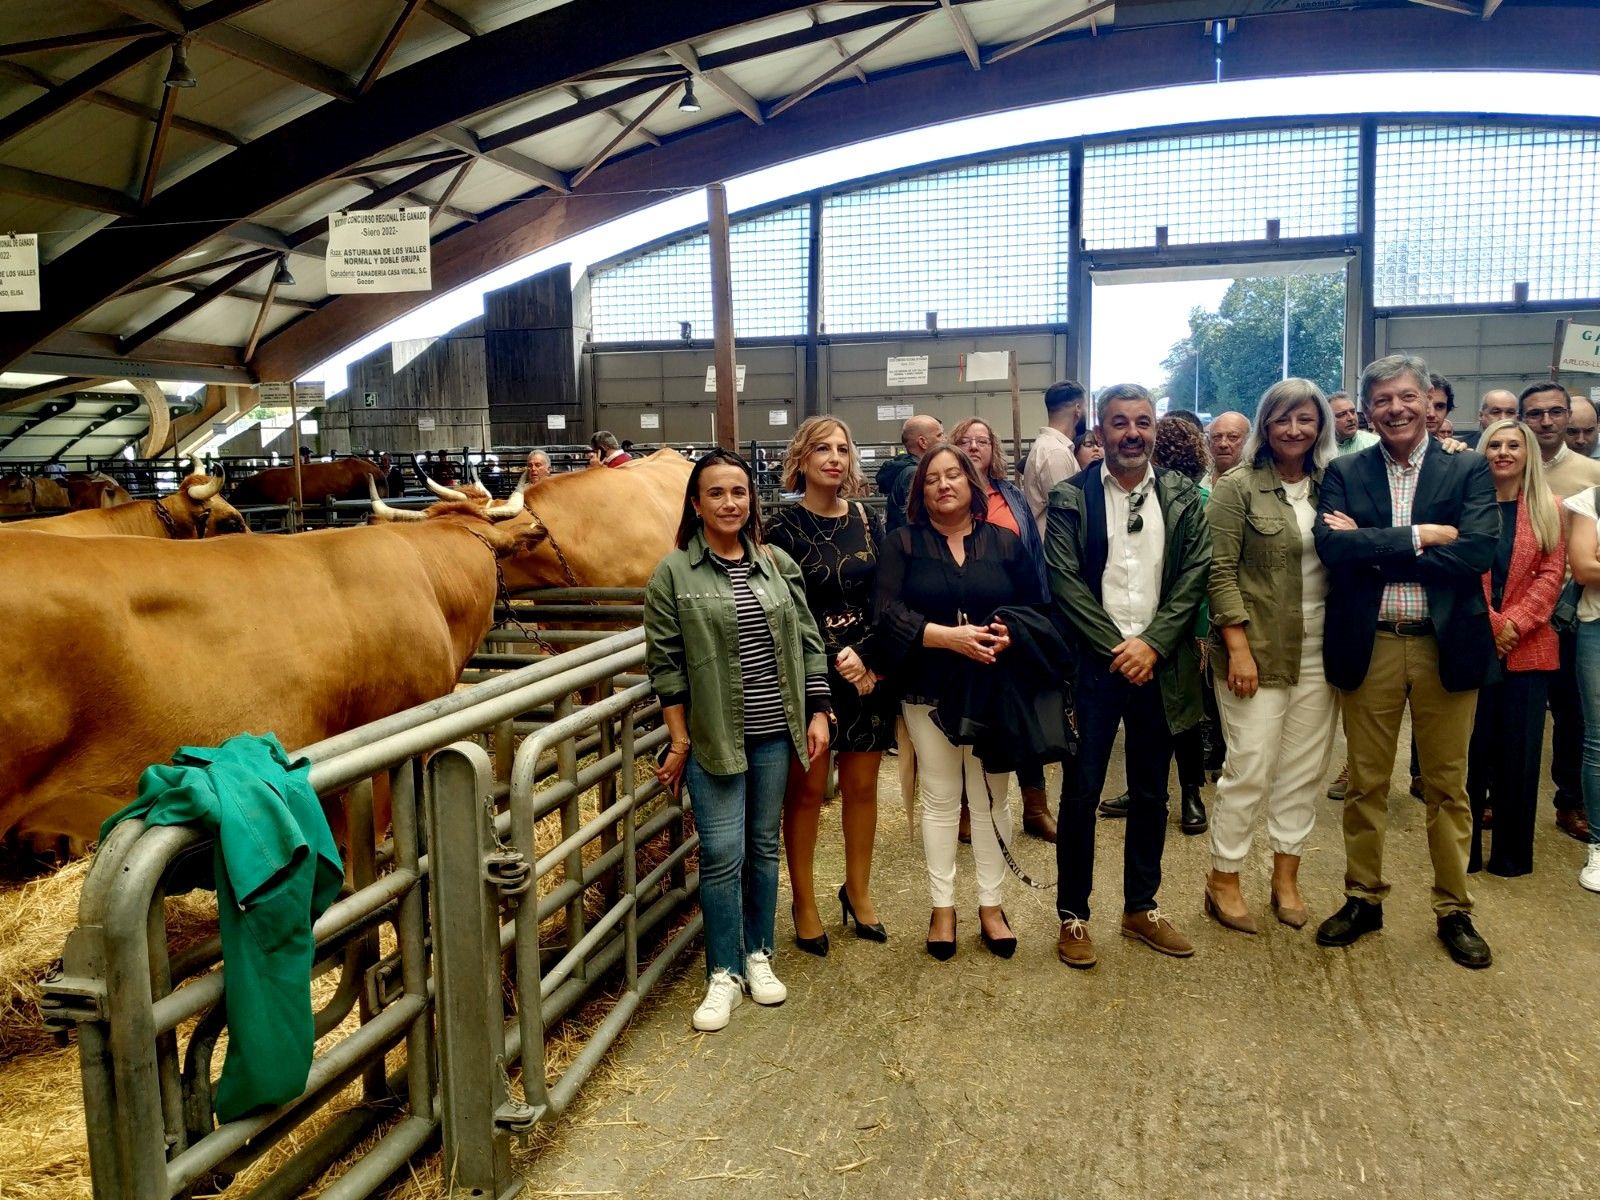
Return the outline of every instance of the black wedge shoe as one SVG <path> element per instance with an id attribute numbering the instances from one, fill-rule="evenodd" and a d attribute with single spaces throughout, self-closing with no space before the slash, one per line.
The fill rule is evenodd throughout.
<path id="1" fill-rule="evenodd" d="M 1009 959 L 1014 955 L 1017 945 L 1017 940 L 1015 936 L 997 938 L 989 935 L 983 927 L 980 913 L 979 918 L 980 940 L 987 950 L 992 954 L 1003 959 Z M 999 912 L 1009 929 L 1009 920 L 1002 908 Z"/>
<path id="2" fill-rule="evenodd" d="M 936 940 L 929 936 L 926 942 L 926 948 L 929 955 L 940 961 L 948 961 L 956 955 L 957 945 L 953 932 L 952 938 L 948 940 Z M 932 920 L 930 916 L 930 934 L 932 929 Z"/>
<path id="3" fill-rule="evenodd" d="M 842 884 L 838 892 L 838 896 L 842 911 L 841 921 L 848 929 L 852 920 L 855 924 L 855 930 L 857 938 L 883 943 L 887 941 L 887 933 L 882 923 L 870 924 L 863 923 L 856 914 L 847 892 L 847 886 Z"/>

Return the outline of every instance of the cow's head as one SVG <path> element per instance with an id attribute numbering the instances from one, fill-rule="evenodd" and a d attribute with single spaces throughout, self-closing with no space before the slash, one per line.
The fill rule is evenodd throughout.
<path id="1" fill-rule="evenodd" d="M 176 492 L 155 502 L 170 516 L 172 529 L 176 536 L 198 538 L 248 532 L 249 528 L 242 514 L 220 495 L 227 479 L 221 467 L 217 476 L 209 476 L 196 459 L 192 465 L 192 473 L 183 480 Z"/>
<path id="2" fill-rule="evenodd" d="M 498 557 L 505 558 L 524 552 L 544 536 L 544 531 L 526 511 L 521 488 L 516 489 L 508 499 L 502 502 L 476 498 L 469 494 L 457 491 L 456 498 L 446 498 L 422 511 L 391 507 L 378 496 L 375 485 L 369 476 L 368 484 L 372 508 L 372 518 L 375 523 L 446 521 L 469 526 L 473 533 L 493 549 Z M 456 490 L 434 485 L 444 491 Z"/>

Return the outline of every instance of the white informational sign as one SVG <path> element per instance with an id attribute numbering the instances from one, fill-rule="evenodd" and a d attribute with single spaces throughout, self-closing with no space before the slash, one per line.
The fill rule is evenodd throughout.
<path id="1" fill-rule="evenodd" d="M 878 404 L 876 411 L 878 421 L 891 421 L 895 419 L 897 405 L 892 404 Z"/>
<path id="2" fill-rule="evenodd" d="M 420 432 L 433 432 L 436 427 L 436 422 L 434 418 L 430 417 L 419 417 L 417 421 L 417 427 Z"/>
<path id="3" fill-rule="evenodd" d="M 294 398 L 299 406 L 315 406 L 325 403 L 326 389 L 324 382 L 307 382 L 294 384 Z M 258 402 L 262 404 L 275 404 L 288 405 L 291 400 L 290 383 L 262 383 L 258 385 Z M 373 401 L 368 407 L 375 407 L 376 397 L 374 393 L 367 393 Z"/>
<path id="4" fill-rule="evenodd" d="M 1562 370 L 1571 370 L 1600 374 L 1600 326 L 1569 324 L 1566 330 L 1558 366 Z"/>
<path id="5" fill-rule="evenodd" d="M 918 386 L 927 384 L 929 371 L 929 356 L 899 356 L 887 358 L 887 385 L 891 387 L 900 386 Z"/>
<path id="6" fill-rule="evenodd" d="M 317 420 L 313 418 L 303 418 L 300 422 L 300 429 L 302 434 L 315 435 L 319 432 L 319 425 Z"/>
<path id="7" fill-rule="evenodd" d="M 640 415 L 640 429 L 660 429 L 660 413 L 642 412 Z"/>
<path id="8" fill-rule="evenodd" d="M 788 423 L 788 411 L 785 409 L 772 409 L 768 411 L 768 420 L 769 426 L 786 426 Z"/>
<path id="9" fill-rule="evenodd" d="M 550 414 L 547 419 L 547 426 L 550 431 L 564 431 L 566 428 L 566 417 L 562 414 Z"/>
<path id="10" fill-rule="evenodd" d="M 971 352 L 963 356 L 964 372 L 963 378 L 967 382 L 1004 379 L 1009 378 L 1010 351 Z"/>
<path id="11" fill-rule="evenodd" d="M 735 392 L 741 393 L 745 390 L 746 370 L 746 364 L 736 364 Z M 707 368 L 704 389 L 705 393 L 714 393 L 716 389 L 716 368 L 714 364 Z"/>
<path id="12" fill-rule="evenodd" d="M 379 293 L 431 290 L 430 208 L 381 209 L 331 214 L 325 262 L 328 293 Z"/>
<path id="13" fill-rule="evenodd" d="M 289 384 L 285 383 L 262 383 L 258 385 L 258 401 L 262 404 L 280 404 L 287 405 L 290 399 Z"/>
<path id="14" fill-rule="evenodd" d="M 324 404 L 326 397 L 326 384 L 321 381 L 297 383 L 294 394 L 298 404 L 309 407 Z"/>
<path id="15" fill-rule="evenodd" d="M 38 271 L 37 234 L 9 234 L 0 238 L 0 311 L 33 311 L 41 308 Z"/>
<path id="16" fill-rule="evenodd" d="M 909 420 L 914 415 L 914 406 L 910 403 L 898 403 L 894 405 L 894 418 L 901 421 Z"/>

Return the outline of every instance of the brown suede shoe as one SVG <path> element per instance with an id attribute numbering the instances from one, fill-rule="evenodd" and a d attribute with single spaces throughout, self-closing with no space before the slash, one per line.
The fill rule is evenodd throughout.
<path id="1" fill-rule="evenodd" d="M 1069 918 L 1061 923 L 1057 949 L 1060 961 L 1072 968 L 1086 969 L 1096 965 L 1097 958 L 1086 922 L 1075 918 Z"/>
<path id="2" fill-rule="evenodd" d="M 1590 832 L 1586 814 L 1580 809 L 1557 809 L 1555 823 L 1557 828 L 1568 836 L 1584 843 L 1588 842 Z"/>
<path id="3" fill-rule="evenodd" d="M 1025 787 L 1021 789 L 1023 800 L 1023 827 L 1025 832 L 1049 843 L 1055 843 L 1057 839 L 1057 822 L 1055 817 L 1051 815 L 1046 794 L 1044 788 Z"/>
<path id="4" fill-rule="evenodd" d="M 1123 936 L 1139 940 L 1159 952 L 1175 957 L 1188 957 L 1194 953 L 1193 943 L 1175 927 L 1172 921 L 1156 909 L 1135 913 L 1125 913 L 1120 924 Z"/>

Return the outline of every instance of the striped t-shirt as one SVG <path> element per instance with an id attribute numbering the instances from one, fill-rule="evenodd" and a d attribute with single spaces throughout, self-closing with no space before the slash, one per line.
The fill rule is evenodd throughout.
<path id="1" fill-rule="evenodd" d="M 735 605 L 738 633 L 738 651 L 744 698 L 744 719 L 743 734 L 746 739 L 789 733 L 773 639 L 762 605 L 748 583 L 750 566 L 747 559 L 732 561 L 713 554 L 712 558 L 728 575 Z M 825 675 L 806 679 L 806 694 L 827 697 L 828 684 Z"/>

